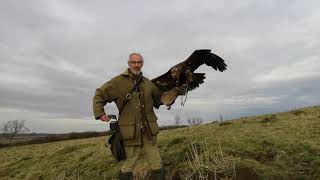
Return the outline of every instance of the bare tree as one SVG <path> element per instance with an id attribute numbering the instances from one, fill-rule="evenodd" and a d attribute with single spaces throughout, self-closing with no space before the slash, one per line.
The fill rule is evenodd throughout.
<path id="1" fill-rule="evenodd" d="M 181 119 L 179 115 L 176 115 L 174 121 L 175 119 L 175 125 L 178 126 L 181 124 Z"/>
<path id="2" fill-rule="evenodd" d="M 219 117 L 220 122 L 224 121 L 223 120 L 222 114 L 220 114 Z"/>
<path id="3" fill-rule="evenodd" d="M 9 141 L 11 145 L 12 140 L 18 133 L 27 132 L 29 131 L 29 129 L 25 127 L 25 120 L 11 120 L 13 121 L 8 121 L 8 122 L 4 124 L 2 130 L 4 138 L 5 136 Z"/>
<path id="4" fill-rule="evenodd" d="M 187 118 L 189 119 L 187 120 L 189 125 L 193 126 L 202 124 L 203 123 L 203 119 L 200 117 L 195 117 L 191 118 Z"/>

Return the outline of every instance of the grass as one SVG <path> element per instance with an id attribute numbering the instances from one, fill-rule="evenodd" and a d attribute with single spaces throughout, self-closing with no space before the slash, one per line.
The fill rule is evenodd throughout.
<path id="1" fill-rule="evenodd" d="M 189 150 L 187 153 L 187 160 L 185 160 L 185 167 L 180 174 L 181 179 L 199 179 L 203 180 L 210 179 L 236 179 L 236 172 L 235 165 L 240 158 L 235 158 L 229 155 L 224 154 L 220 145 L 220 140 L 218 140 L 219 144 L 219 151 L 214 153 L 210 153 L 206 142 L 201 143 L 201 145 L 193 142 L 189 144 Z"/>
<path id="2" fill-rule="evenodd" d="M 169 172 L 171 179 L 179 179 L 188 165 L 187 163 L 191 156 L 187 152 L 191 150 L 190 143 L 200 158 L 207 154 L 219 158 L 216 152 L 223 152 L 223 157 L 231 157 L 235 159 L 235 178 L 240 179 L 320 179 L 320 105 L 287 112 L 269 114 L 252 117 L 247 117 L 225 123 L 215 123 L 197 126 L 161 131 L 159 135 L 158 142 L 164 166 Z M 84 139 L 70 140 L 40 144 L 0 148 L 0 179 L 115 179 L 118 171 L 117 163 L 112 159 L 110 151 L 104 146 L 106 137 L 97 137 Z M 208 159 L 207 164 L 208 168 L 214 169 L 214 158 Z M 197 148 L 202 146 L 205 141 L 205 150 Z M 189 161 L 194 163 L 195 156 Z M 142 166 L 140 169 L 146 168 Z"/>

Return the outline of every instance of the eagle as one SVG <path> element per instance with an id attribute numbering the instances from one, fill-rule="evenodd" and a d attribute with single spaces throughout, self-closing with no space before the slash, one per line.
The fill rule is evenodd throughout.
<path id="1" fill-rule="evenodd" d="M 205 78 L 205 73 L 195 73 L 195 70 L 204 64 L 211 67 L 217 71 L 224 72 L 227 68 L 227 66 L 222 58 L 217 55 L 212 53 L 210 49 L 202 49 L 198 50 L 195 50 L 186 60 L 182 62 L 177 64 L 169 69 L 166 73 L 151 80 L 163 93 L 177 87 L 181 89 L 186 93 L 193 90 L 203 83 Z M 170 109 L 170 106 L 175 102 L 173 101 L 170 105 L 168 109 Z M 180 104 L 183 105 L 184 103 Z"/>

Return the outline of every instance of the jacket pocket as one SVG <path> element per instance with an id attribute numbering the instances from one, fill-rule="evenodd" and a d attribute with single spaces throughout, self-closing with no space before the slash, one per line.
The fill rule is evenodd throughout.
<path id="1" fill-rule="evenodd" d="M 121 135 L 123 140 L 131 140 L 135 139 L 135 118 L 132 116 L 121 116 L 118 121 L 120 132 Z"/>
<path id="2" fill-rule="evenodd" d="M 150 129 L 151 135 L 155 136 L 156 135 L 159 133 L 159 127 L 157 121 L 158 118 L 157 117 L 154 113 L 147 113 L 146 115 L 147 117 L 148 125 Z"/>

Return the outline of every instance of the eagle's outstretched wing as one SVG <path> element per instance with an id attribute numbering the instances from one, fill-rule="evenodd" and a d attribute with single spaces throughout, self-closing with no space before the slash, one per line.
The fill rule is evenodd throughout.
<path id="1" fill-rule="evenodd" d="M 227 66 L 222 58 L 212 53 L 210 49 L 202 49 L 200 50 L 196 50 L 184 61 L 176 65 L 171 68 L 164 74 L 151 80 L 154 84 L 158 86 L 161 91 L 166 91 L 170 90 L 175 87 L 180 86 L 184 84 L 188 84 L 188 92 L 198 87 L 204 82 L 205 77 L 205 73 L 194 73 L 195 70 L 200 66 L 204 64 L 210 66 L 216 70 L 221 71 L 221 72 L 225 71 Z M 174 76 L 178 73 L 178 77 Z"/>
<path id="2" fill-rule="evenodd" d="M 176 65 L 171 68 L 164 74 L 151 80 L 163 93 L 161 97 L 162 101 L 170 108 L 179 94 L 183 94 L 196 88 L 204 82 L 205 77 L 205 73 L 195 73 L 194 71 L 200 66 L 204 64 L 211 67 L 216 70 L 221 72 L 225 71 L 227 66 L 222 58 L 214 54 L 208 49 L 202 49 L 200 50 L 196 50 L 184 61 Z M 177 87 L 180 92 L 181 88 L 184 93 L 180 93 L 176 91 Z M 186 102 L 180 102 L 182 106 Z"/>
<path id="3" fill-rule="evenodd" d="M 187 64 L 190 68 L 191 72 L 193 72 L 200 66 L 204 64 L 205 64 L 208 66 L 210 66 L 216 70 L 218 70 L 221 72 L 225 71 L 227 66 L 222 58 L 212 53 L 210 49 L 204 49 L 200 50 L 195 50 L 183 63 Z"/>

